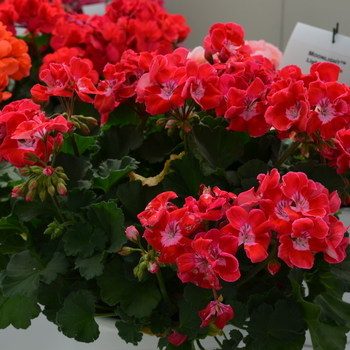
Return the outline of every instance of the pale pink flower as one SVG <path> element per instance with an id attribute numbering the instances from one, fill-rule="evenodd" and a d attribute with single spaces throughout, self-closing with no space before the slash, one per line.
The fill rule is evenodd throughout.
<path id="1" fill-rule="evenodd" d="M 253 51 L 252 55 L 261 55 L 267 58 L 274 63 L 276 70 L 279 66 L 282 60 L 283 55 L 281 51 L 275 46 L 263 40 L 258 40 L 260 41 L 245 41 L 245 44 L 250 46 L 251 47 Z"/>

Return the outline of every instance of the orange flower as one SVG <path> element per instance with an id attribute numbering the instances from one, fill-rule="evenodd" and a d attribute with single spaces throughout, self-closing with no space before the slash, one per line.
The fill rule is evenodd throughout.
<path id="1" fill-rule="evenodd" d="M 16 80 L 20 80 L 28 75 L 31 67 L 31 61 L 30 57 L 27 52 L 28 48 L 27 44 L 22 40 L 13 37 L 11 32 L 7 31 L 5 26 L 0 22 L 0 73 L 6 73 L 9 78 Z"/>

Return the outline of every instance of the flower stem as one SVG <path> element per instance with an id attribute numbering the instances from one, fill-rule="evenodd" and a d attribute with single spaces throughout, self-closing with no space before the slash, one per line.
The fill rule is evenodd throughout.
<path id="1" fill-rule="evenodd" d="M 221 348 L 222 348 L 222 344 L 221 343 L 218 339 L 217 336 L 214 336 L 215 341 L 217 342 L 220 347 Z"/>
<path id="2" fill-rule="evenodd" d="M 163 298 L 166 303 L 170 304 L 170 300 L 168 295 L 167 292 L 165 285 L 163 276 L 160 269 L 158 272 L 156 274 L 160 290 Z"/>
<path id="3" fill-rule="evenodd" d="M 74 133 L 72 130 L 68 132 L 71 142 L 73 148 L 74 154 L 76 157 L 80 157 L 80 154 L 77 144 Z"/>
<path id="4" fill-rule="evenodd" d="M 64 214 L 61 213 L 60 209 L 60 205 L 58 201 L 56 196 L 54 195 L 51 196 L 51 197 L 54 204 L 59 215 L 63 224 L 64 223 L 67 221 L 64 215 Z"/>
<path id="5" fill-rule="evenodd" d="M 200 350 L 205 350 L 205 349 L 201 344 L 198 338 L 196 341 L 197 345 Z"/>
<path id="6" fill-rule="evenodd" d="M 286 160 L 289 156 L 291 156 L 294 151 L 298 148 L 301 143 L 300 141 L 295 141 L 286 151 L 279 160 L 275 163 L 274 167 L 278 169 Z"/>

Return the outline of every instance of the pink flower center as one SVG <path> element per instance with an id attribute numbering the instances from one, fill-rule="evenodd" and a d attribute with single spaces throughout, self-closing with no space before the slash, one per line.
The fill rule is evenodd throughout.
<path id="1" fill-rule="evenodd" d="M 161 232 L 161 237 L 162 235 L 161 242 L 164 248 L 169 246 L 176 245 L 180 240 L 183 236 L 182 236 L 180 228 L 178 226 L 178 222 L 174 221 L 170 221 L 167 225 L 164 231 Z"/>

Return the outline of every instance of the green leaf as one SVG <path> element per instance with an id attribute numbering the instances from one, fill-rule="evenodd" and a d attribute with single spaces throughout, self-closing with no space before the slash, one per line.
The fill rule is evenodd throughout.
<path id="1" fill-rule="evenodd" d="M 134 125 L 130 124 L 122 127 L 111 126 L 109 130 L 104 130 L 98 138 L 97 143 L 101 148 L 100 154 L 103 159 L 121 159 L 129 154 L 131 150 L 138 148 L 143 142 L 143 136 L 141 132 L 135 129 Z"/>
<path id="2" fill-rule="evenodd" d="M 235 133 L 224 128 L 226 127 L 218 126 L 212 129 L 208 126 L 203 124 L 193 125 L 192 131 L 193 141 L 196 148 L 196 153 L 198 153 L 201 158 L 205 160 L 211 168 L 216 169 L 218 168 L 225 169 L 230 165 L 238 160 L 243 154 L 243 147 L 238 138 L 236 138 Z"/>
<path id="3" fill-rule="evenodd" d="M 40 279 L 40 272 L 44 269 L 44 265 L 41 264 L 38 260 L 33 257 L 29 251 L 23 251 L 23 252 L 16 254 L 12 256 L 6 270 L 1 273 L 0 281 L 0 285 L 2 289 L 4 295 L 8 297 L 13 297 L 17 295 L 22 295 L 29 296 L 33 294 L 38 288 Z"/>
<path id="4" fill-rule="evenodd" d="M 243 327 L 243 326 L 245 323 L 247 316 L 247 314 L 246 305 L 238 301 L 234 300 L 233 300 L 229 302 L 229 304 L 232 308 L 234 312 L 234 317 L 233 319 L 229 321 L 229 323 L 237 327 Z"/>
<path id="5" fill-rule="evenodd" d="M 25 239 L 24 239 L 18 234 L 12 232 L 8 232 L 0 231 L 0 251 L 5 254 L 12 255 L 23 251 L 27 249 L 27 243 Z"/>
<path id="6" fill-rule="evenodd" d="M 74 226 L 70 227 L 64 235 L 63 240 L 65 243 L 64 247 L 65 251 L 68 256 L 75 256 L 79 255 L 80 257 L 85 258 L 92 256 L 96 250 L 101 252 L 105 247 L 108 238 L 104 231 L 98 228 L 93 228 L 90 224 L 86 223 L 76 223 Z"/>
<path id="7" fill-rule="evenodd" d="M 99 253 L 92 256 L 88 258 L 81 258 L 79 257 L 76 259 L 75 268 L 79 268 L 79 270 L 80 274 L 88 280 L 101 275 L 103 272 L 104 266 L 102 262 L 102 260 L 104 255 L 103 253 Z"/>
<path id="8" fill-rule="evenodd" d="M 74 338 L 75 340 L 88 343 L 94 341 L 98 338 L 99 334 L 98 326 L 94 318 L 94 298 L 91 293 L 86 290 L 82 290 L 80 291 L 71 293 L 65 300 L 63 308 L 57 313 L 57 322 L 63 334 L 70 338 Z"/>
<path id="9" fill-rule="evenodd" d="M 89 207 L 94 200 L 96 196 L 96 195 L 93 191 L 85 190 L 74 189 L 74 190 L 68 192 L 67 196 L 62 197 L 63 202 L 65 207 L 61 207 L 66 211 L 70 213 L 72 212 L 81 213 L 82 209 L 87 208 Z"/>
<path id="10" fill-rule="evenodd" d="M 122 203 L 124 211 L 132 218 L 136 220 L 138 214 L 144 210 L 147 204 L 144 193 L 143 189 L 142 182 L 138 180 L 139 181 L 134 181 L 125 183 L 118 186 L 117 193 L 118 197 Z"/>
<path id="11" fill-rule="evenodd" d="M 174 345 L 169 342 L 165 350 L 193 350 L 193 346 L 191 341 L 185 340 L 181 345 L 177 346 Z"/>
<path id="12" fill-rule="evenodd" d="M 346 258 L 340 263 L 334 264 L 330 264 L 330 270 L 337 280 L 340 288 L 343 292 L 350 292 L 350 272 L 349 274 L 350 268 L 350 247 L 349 245 L 346 251 Z"/>
<path id="13" fill-rule="evenodd" d="M 143 335 L 140 331 L 141 329 L 141 325 L 135 324 L 135 322 L 127 322 L 117 321 L 115 325 L 118 330 L 118 333 L 121 338 L 122 339 L 127 343 L 131 343 L 136 346 L 142 339 Z"/>
<path id="14" fill-rule="evenodd" d="M 193 339 L 197 337 L 198 333 L 202 333 L 206 331 L 202 329 L 201 330 L 200 326 L 202 322 L 197 312 L 194 312 L 189 303 L 183 298 L 178 301 L 179 313 L 179 326 L 176 330 L 181 334 L 188 335 L 189 339 Z"/>
<path id="15" fill-rule="evenodd" d="M 339 326 L 334 323 L 326 323 L 320 322 L 317 329 L 317 332 L 313 332 L 311 335 L 313 348 L 315 350 L 330 350 L 328 349 L 337 350 L 344 350 L 346 346 L 347 340 L 346 334 L 349 330 L 349 327 Z"/>
<path id="16" fill-rule="evenodd" d="M 238 168 L 237 173 L 238 178 L 242 181 L 244 180 L 247 181 L 253 181 L 246 185 L 245 184 L 244 189 L 250 189 L 253 185 L 258 186 L 257 175 L 262 174 L 260 173 L 266 174 L 270 169 L 263 161 L 256 159 L 252 159 L 254 160 L 249 161 L 240 167 Z"/>
<path id="17" fill-rule="evenodd" d="M 79 154 L 83 154 L 86 149 L 90 146 L 94 145 L 95 143 L 95 137 L 91 136 L 83 136 L 76 134 L 74 134 L 76 143 L 78 148 Z M 61 152 L 70 154 L 74 156 L 75 155 L 71 139 L 68 135 L 65 135 L 65 137 L 64 141 L 60 150 Z"/>
<path id="18" fill-rule="evenodd" d="M 45 217 L 49 216 L 52 217 L 57 215 L 57 211 L 53 204 L 49 202 L 27 201 L 23 200 L 17 198 L 14 207 L 14 212 L 18 217 L 21 221 L 27 222 L 34 218 L 41 217 Z"/>
<path id="19" fill-rule="evenodd" d="M 295 339 L 298 335 L 303 333 L 305 328 L 302 311 L 298 304 L 290 300 L 278 300 L 276 303 L 274 309 L 271 305 L 263 304 L 257 309 L 256 309 L 251 313 L 248 325 L 248 334 L 255 339 L 255 342 L 264 343 L 268 343 L 272 337 L 282 341 L 287 344 Z"/>
<path id="20" fill-rule="evenodd" d="M 19 174 L 19 169 L 12 165 L 12 164 L 2 160 L 0 163 L 0 187 L 3 188 L 8 186 L 9 182 L 16 182 L 23 181 L 23 177 Z"/>
<path id="21" fill-rule="evenodd" d="M 111 306 L 121 303 L 124 310 L 129 316 L 134 316 L 139 318 L 148 316 L 157 305 L 161 299 L 161 296 L 158 288 L 153 276 L 150 275 L 146 281 L 139 282 L 127 280 L 124 275 L 122 262 L 118 256 L 117 258 L 105 267 L 103 275 L 97 279 L 99 285 L 101 289 L 101 297 L 104 302 Z"/>
<path id="22" fill-rule="evenodd" d="M 64 254 L 59 252 L 55 252 L 53 257 L 48 263 L 44 269 L 40 272 L 40 278 L 44 283 L 48 284 L 55 280 L 57 278 L 57 274 L 62 274 L 66 273 L 69 264 Z"/>
<path id="23" fill-rule="evenodd" d="M 153 312 L 150 318 L 150 322 L 149 326 L 152 333 L 156 335 L 163 334 L 165 333 L 167 329 L 171 326 L 171 322 L 170 313 L 169 311 L 169 316 L 165 315 L 164 314 L 164 309 L 163 307 L 161 311 L 162 313 L 160 314 L 156 312 Z"/>
<path id="24" fill-rule="evenodd" d="M 222 350 L 236 350 L 239 345 L 243 337 L 242 333 L 237 330 L 231 330 L 229 334 L 229 339 L 227 339 L 223 340 L 222 345 Z"/>
<path id="25" fill-rule="evenodd" d="M 334 320 L 337 324 L 342 326 L 345 325 L 350 325 L 350 304 L 341 300 L 334 295 L 329 293 L 322 293 L 315 298 L 315 303 L 321 306 L 324 315 Z"/>
<path id="26" fill-rule="evenodd" d="M 3 329 L 7 327 L 11 324 L 18 329 L 27 329 L 31 324 L 31 319 L 35 318 L 39 315 L 41 310 L 37 302 L 36 295 L 27 296 L 19 295 L 12 297 L 5 297 L 0 294 L 0 329 Z"/>
<path id="27" fill-rule="evenodd" d="M 124 216 L 122 210 L 116 206 L 115 202 L 100 202 L 100 203 L 92 205 L 90 210 L 88 214 L 90 222 L 94 222 L 95 226 L 96 226 L 104 230 L 108 235 L 110 243 L 109 247 L 107 251 L 111 253 L 119 251 L 127 240 L 125 232 L 125 227 L 123 226 L 124 220 Z"/>
<path id="28" fill-rule="evenodd" d="M 176 159 L 172 161 L 170 167 L 173 171 L 167 174 L 164 178 L 163 183 L 165 191 L 174 191 L 180 197 L 186 198 L 184 197 L 190 196 L 197 197 L 200 184 L 205 184 L 209 185 L 213 183 L 213 177 L 205 177 L 202 172 L 199 162 L 192 153 L 187 153 L 180 159 Z"/>
<path id="29" fill-rule="evenodd" d="M 165 129 L 154 133 L 153 133 L 146 138 L 142 145 L 137 151 L 140 156 L 148 161 L 152 163 L 160 162 L 164 160 L 166 154 L 169 154 L 181 141 L 177 133 L 173 133 L 170 137 Z"/>
<path id="30" fill-rule="evenodd" d="M 40 284 L 38 292 L 38 302 L 44 306 L 43 313 L 51 323 L 52 322 L 56 324 L 56 317 L 57 313 L 63 306 L 61 298 L 62 282 L 63 278 L 58 278 L 50 284 Z"/>
<path id="31" fill-rule="evenodd" d="M 63 254 L 57 252 L 49 262 L 46 267 L 31 255 L 30 251 L 23 251 L 23 252 L 13 255 L 10 260 L 6 269 L 1 274 L 0 281 L 0 285 L 5 296 L 10 297 L 20 295 L 31 296 L 38 288 L 40 280 L 46 283 L 52 282 L 56 277 L 58 273 L 64 273 L 67 267 L 67 263 Z"/>
<path id="32" fill-rule="evenodd" d="M 70 190 L 79 187 L 80 182 L 83 180 L 89 169 L 93 168 L 92 167 L 91 163 L 86 160 L 82 157 L 76 157 L 73 155 L 60 152 L 56 159 L 55 166 L 62 166 L 66 175 L 68 176 L 69 180 L 67 183 L 67 188 Z"/>
<path id="33" fill-rule="evenodd" d="M 192 283 L 188 283 L 185 287 L 184 292 L 184 297 L 186 301 L 191 303 L 191 308 L 196 311 L 199 311 L 205 308 L 212 299 L 213 295 L 212 296 L 212 291 L 209 289 L 202 288 L 197 286 Z"/>
<path id="34" fill-rule="evenodd" d="M 121 160 L 117 160 L 109 159 L 101 164 L 97 172 L 94 176 L 93 183 L 93 188 L 98 188 L 103 190 L 106 192 L 124 176 L 131 171 L 136 169 L 138 162 L 131 157 L 125 156 Z"/>
<path id="35" fill-rule="evenodd" d="M 305 337 L 304 333 L 297 336 L 297 337 L 287 344 L 282 341 L 278 339 L 266 336 L 267 337 L 263 338 L 255 339 L 252 343 L 252 348 L 254 349 L 265 350 L 277 349 L 290 350 L 300 350 L 304 349 Z"/>

